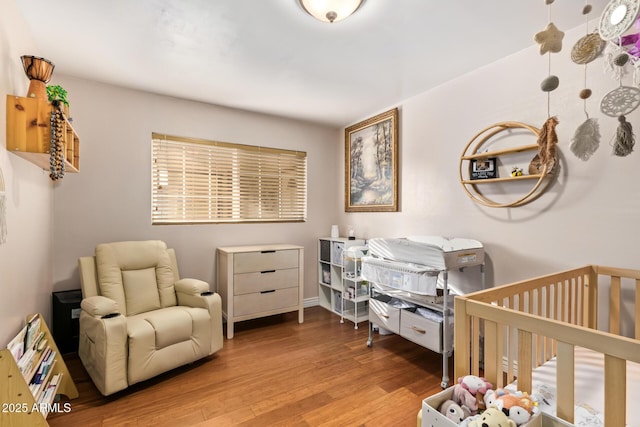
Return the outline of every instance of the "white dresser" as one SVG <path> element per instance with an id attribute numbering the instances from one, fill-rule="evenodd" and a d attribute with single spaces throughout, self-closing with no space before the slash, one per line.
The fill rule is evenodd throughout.
<path id="1" fill-rule="evenodd" d="M 217 248 L 217 291 L 222 299 L 222 310 L 227 322 L 227 339 L 233 338 L 235 322 L 298 310 L 298 322 L 303 323 L 303 283 L 304 247 L 287 244 L 272 244 L 270 245 L 261 245 L 226 247 Z"/>

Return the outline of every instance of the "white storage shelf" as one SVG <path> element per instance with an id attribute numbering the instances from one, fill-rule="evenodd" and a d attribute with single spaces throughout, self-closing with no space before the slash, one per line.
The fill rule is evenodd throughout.
<path id="1" fill-rule="evenodd" d="M 345 255 L 345 251 L 354 246 L 364 246 L 365 242 L 359 239 L 351 240 L 344 238 L 319 238 L 318 243 L 318 287 L 319 305 L 339 316 L 342 323 L 346 319 L 354 324 L 354 328 L 358 328 L 358 323 L 368 321 L 368 307 L 369 291 L 368 284 L 362 280 L 359 271 L 361 265 L 359 260 Z"/>

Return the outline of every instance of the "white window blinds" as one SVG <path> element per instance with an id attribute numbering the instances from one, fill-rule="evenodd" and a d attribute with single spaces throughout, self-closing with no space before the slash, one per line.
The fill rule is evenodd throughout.
<path id="1" fill-rule="evenodd" d="M 306 153 L 302 152 L 229 143 L 177 137 L 152 133 L 152 224 L 259 222 L 288 222 L 305 221 L 307 200 Z"/>

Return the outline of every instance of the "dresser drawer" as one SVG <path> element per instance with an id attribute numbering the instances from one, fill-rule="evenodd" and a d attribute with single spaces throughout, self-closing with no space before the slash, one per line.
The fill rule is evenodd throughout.
<path id="1" fill-rule="evenodd" d="M 256 272 L 294 268 L 298 268 L 298 262 L 299 250 L 277 250 L 275 251 L 262 251 L 238 253 L 234 254 L 234 273 L 241 273 Z"/>
<path id="2" fill-rule="evenodd" d="M 298 286 L 292 288 L 280 289 L 258 293 L 253 293 L 234 296 L 234 316 L 243 316 L 280 309 L 288 307 L 297 307 L 299 303 L 298 296 Z"/>
<path id="3" fill-rule="evenodd" d="M 387 304 L 385 301 L 389 299 L 388 297 L 382 296 L 382 300 L 378 299 L 369 299 L 369 318 L 370 322 L 375 324 L 396 334 L 400 332 L 400 310 Z"/>
<path id="4" fill-rule="evenodd" d="M 422 346 L 437 352 L 442 352 L 442 329 L 443 323 L 428 319 L 420 315 L 404 309 L 401 314 L 400 329 L 400 335 L 405 338 L 410 340 Z"/>
<path id="5" fill-rule="evenodd" d="M 298 268 L 292 268 L 283 270 L 270 270 L 259 272 L 236 274 L 234 276 L 234 295 L 239 295 L 264 291 L 294 287 L 298 287 L 298 276 L 299 272 Z"/>

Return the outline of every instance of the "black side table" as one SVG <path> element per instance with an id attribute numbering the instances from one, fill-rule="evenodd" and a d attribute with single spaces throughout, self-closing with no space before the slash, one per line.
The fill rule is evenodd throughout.
<path id="1" fill-rule="evenodd" d="M 52 334 L 58 348 L 62 354 L 77 352 L 79 339 L 79 329 L 80 305 L 82 298 L 81 290 L 77 289 L 52 293 Z"/>

